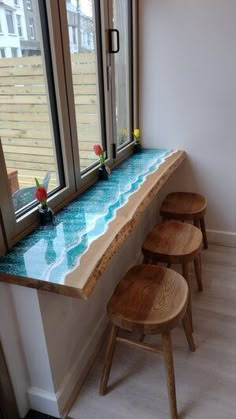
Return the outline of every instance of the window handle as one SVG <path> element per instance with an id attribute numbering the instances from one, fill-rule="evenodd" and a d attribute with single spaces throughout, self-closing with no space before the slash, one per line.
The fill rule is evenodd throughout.
<path id="1" fill-rule="evenodd" d="M 120 49 L 120 48 L 119 31 L 116 29 L 110 29 L 108 30 L 109 38 L 109 53 L 114 54 L 118 53 Z M 116 34 L 116 49 L 113 49 L 113 34 Z"/>

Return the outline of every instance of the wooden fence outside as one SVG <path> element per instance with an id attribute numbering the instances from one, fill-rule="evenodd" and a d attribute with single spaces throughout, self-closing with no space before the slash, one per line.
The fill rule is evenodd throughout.
<path id="1" fill-rule="evenodd" d="M 57 175 L 53 136 L 51 128 L 49 105 L 46 83 L 43 71 L 42 57 L 0 58 L 0 131 L 7 168 L 17 170 L 20 187 L 34 185 L 34 176 L 42 180 L 47 172 L 51 172 L 50 188 L 57 184 Z M 96 69 L 95 53 L 81 53 L 72 55 L 72 69 L 77 126 L 80 154 L 80 161 L 82 169 L 97 160 L 93 152 L 93 144 L 100 141 Z"/>

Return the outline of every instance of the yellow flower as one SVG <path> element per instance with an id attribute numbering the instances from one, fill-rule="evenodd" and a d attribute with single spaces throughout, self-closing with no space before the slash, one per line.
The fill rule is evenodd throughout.
<path id="1" fill-rule="evenodd" d="M 135 129 L 133 133 L 134 136 L 137 140 L 140 136 L 140 130 L 139 129 Z"/>

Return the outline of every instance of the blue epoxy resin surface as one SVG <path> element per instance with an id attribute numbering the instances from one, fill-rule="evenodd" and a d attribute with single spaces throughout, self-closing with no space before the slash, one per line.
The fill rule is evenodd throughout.
<path id="1" fill-rule="evenodd" d="M 62 284 L 67 273 L 77 265 L 79 265 L 80 258 L 94 240 L 103 234 L 106 230 L 110 221 L 114 218 L 117 210 L 128 201 L 130 195 L 138 189 L 145 179 L 147 175 L 157 169 L 164 160 L 170 155 L 173 151 L 160 149 L 156 150 L 144 149 L 142 153 L 133 155 L 112 172 L 108 181 L 99 181 L 66 207 L 55 215 L 55 224 L 39 228 L 14 246 L 6 256 L 0 258 L 0 271 L 8 273 Z"/>

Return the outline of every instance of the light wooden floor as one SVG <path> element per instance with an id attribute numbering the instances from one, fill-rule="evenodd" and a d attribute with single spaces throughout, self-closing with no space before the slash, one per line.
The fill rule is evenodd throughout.
<path id="1" fill-rule="evenodd" d="M 189 353 L 181 325 L 173 332 L 172 337 L 174 353 L 177 393 L 177 400 L 180 419 L 232 419 L 236 417 L 236 249 L 211 245 L 208 251 L 203 251 L 203 259 L 204 291 L 200 295 L 196 290 L 196 284 L 193 280 L 193 304 L 194 336 L 197 347 L 196 353 Z M 102 397 L 98 394 L 99 384 L 102 370 L 104 351 L 101 351 L 94 364 L 81 391 L 70 412 L 69 417 L 75 419 L 169 419 L 169 414 L 166 385 L 162 358 L 157 355 L 129 347 L 124 344 L 118 343 L 116 349 L 109 384 L 109 391 L 107 395 Z M 151 342 L 158 342 L 159 337 L 151 337 Z"/>

